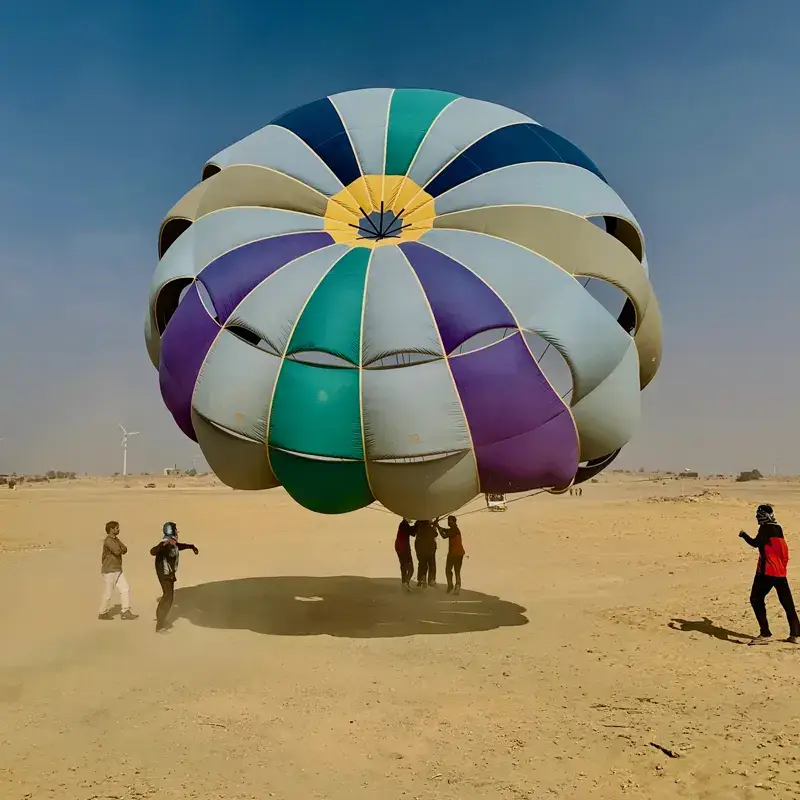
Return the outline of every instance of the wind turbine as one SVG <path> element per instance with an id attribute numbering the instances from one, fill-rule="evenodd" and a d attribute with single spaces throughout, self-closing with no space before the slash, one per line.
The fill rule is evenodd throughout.
<path id="1" fill-rule="evenodd" d="M 123 476 L 127 476 L 127 460 L 128 440 L 130 436 L 138 435 L 138 431 L 128 432 L 119 422 L 119 426 L 123 434 L 122 442 L 123 454 Z"/>

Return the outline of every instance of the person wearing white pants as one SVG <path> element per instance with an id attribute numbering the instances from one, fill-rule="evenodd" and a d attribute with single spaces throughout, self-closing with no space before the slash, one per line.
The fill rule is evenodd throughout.
<path id="1" fill-rule="evenodd" d="M 120 528 L 118 522 L 112 520 L 106 524 L 106 536 L 103 546 L 101 571 L 104 583 L 104 590 L 98 619 L 109 620 L 113 618 L 110 612 L 112 598 L 115 589 L 119 591 L 122 609 L 121 620 L 132 620 L 139 617 L 131 612 L 130 597 L 130 588 L 122 568 L 122 558 L 127 552 L 127 548 L 118 538 Z"/>

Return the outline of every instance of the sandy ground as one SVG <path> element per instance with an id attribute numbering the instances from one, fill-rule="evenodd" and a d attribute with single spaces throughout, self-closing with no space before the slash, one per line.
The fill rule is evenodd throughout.
<path id="1" fill-rule="evenodd" d="M 773 502 L 794 549 L 800 554 L 800 483 L 713 484 L 722 493 L 691 502 L 677 499 L 678 485 L 612 479 L 587 487 L 582 498 L 541 496 L 513 503 L 505 514 L 476 513 L 461 518 L 465 537 L 464 592 L 455 599 L 440 588 L 402 595 L 395 575 L 394 518 L 373 509 L 330 519 L 298 509 L 282 492 L 249 494 L 191 484 L 144 490 L 145 479 L 46 485 L 0 492 L 0 797 L 69 800 L 148 798 L 429 799 L 517 798 L 787 798 L 800 796 L 800 649 L 780 642 L 759 649 L 742 645 L 756 630 L 747 601 L 756 556 L 736 537 L 741 526 L 753 530 L 753 506 L 762 499 Z M 201 553 L 182 555 L 175 627 L 168 635 L 155 635 L 153 617 L 158 588 L 149 551 L 166 519 L 174 519 Z M 137 622 L 96 620 L 101 588 L 99 561 L 105 521 L 120 520 Z M 768 602 L 776 638 L 786 636 L 786 623 L 773 596 Z M 686 481 L 685 492 L 698 492 L 704 484 Z"/>

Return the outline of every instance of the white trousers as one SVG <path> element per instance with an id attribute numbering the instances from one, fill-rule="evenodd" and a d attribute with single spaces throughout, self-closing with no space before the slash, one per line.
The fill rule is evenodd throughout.
<path id="1" fill-rule="evenodd" d="M 119 591 L 121 602 L 122 612 L 130 610 L 130 588 L 125 575 L 121 572 L 103 573 L 104 589 L 100 611 L 101 615 L 107 613 L 111 606 L 111 602 L 115 588 Z"/>

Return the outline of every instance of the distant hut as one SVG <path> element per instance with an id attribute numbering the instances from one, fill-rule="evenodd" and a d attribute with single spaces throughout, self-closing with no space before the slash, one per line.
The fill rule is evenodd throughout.
<path id="1" fill-rule="evenodd" d="M 736 478 L 736 482 L 746 482 L 750 481 L 761 480 L 763 477 L 759 470 L 755 469 L 754 470 L 744 471 L 740 472 L 739 476 Z"/>

